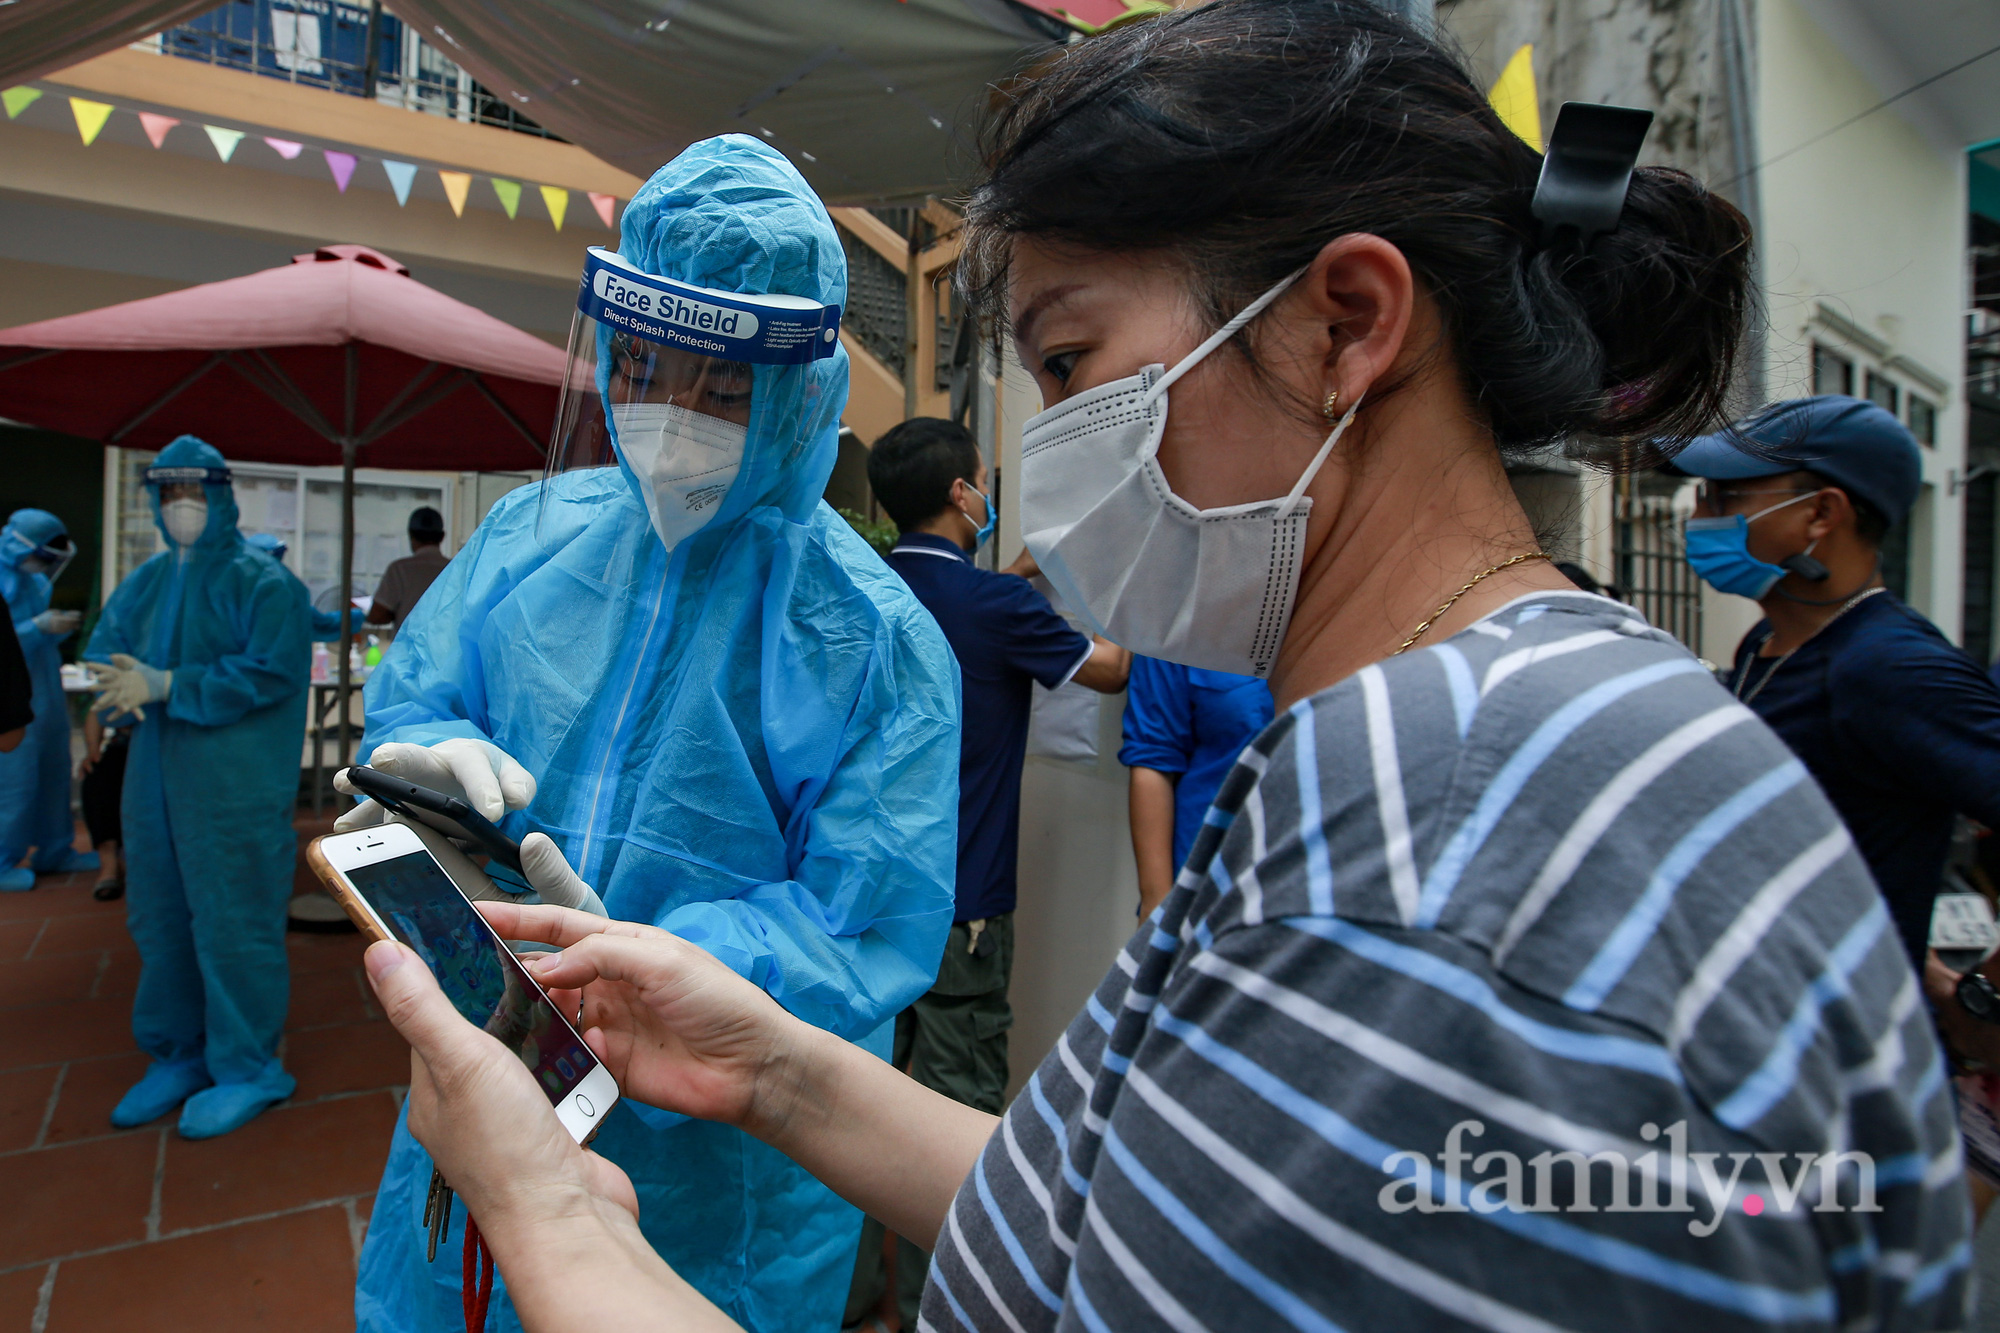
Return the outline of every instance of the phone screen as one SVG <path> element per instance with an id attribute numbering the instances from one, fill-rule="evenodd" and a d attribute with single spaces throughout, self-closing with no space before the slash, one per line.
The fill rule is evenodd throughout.
<path id="1" fill-rule="evenodd" d="M 512 1049 L 540 1083 L 552 1104 L 560 1104 L 597 1062 L 507 948 L 499 942 L 429 853 L 421 851 L 342 871 L 399 940 L 415 951 L 429 966 L 444 992 L 462 1015 Z"/>

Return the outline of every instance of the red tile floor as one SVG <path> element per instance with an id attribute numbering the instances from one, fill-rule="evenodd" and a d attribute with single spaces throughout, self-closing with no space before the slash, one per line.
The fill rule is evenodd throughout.
<path id="1" fill-rule="evenodd" d="M 288 1333 L 350 1329 L 355 1262 L 408 1073 L 407 1049 L 380 1015 L 361 969 L 362 942 L 355 934 L 289 936 L 293 998 L 281 1055 L 300 1085 L 293 1097 L 229 1136 L 197 1143 L 179 1138 L 171 1117 L 131 1132 L 111 1129 L 109 1110 L 145 1067 L 129 1032 L 129 1007 L 139 963 L 124 924 L 124 904 L 92 900 L 94 873 L 43 878 L 32 893 L 0 895 L 0 1115 L 0 1201 L 0 1279 L 0 1333 L 143 1329 L 156 1333 L 283 1329 Z M 301 846 L 330 824 L 300 821 Z M 312 887 L 301 864 L 298 887 Z"/>

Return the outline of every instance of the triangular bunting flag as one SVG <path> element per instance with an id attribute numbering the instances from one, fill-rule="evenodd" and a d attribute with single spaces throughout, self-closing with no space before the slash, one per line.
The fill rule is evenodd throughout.
<path id="1" fill-rule="evenodd" d="M 299 157 L 303 149 L 304 145 L 298 142 L 264 136 L 264 142 L 286 160 L 293 160 Z"/>
<path id="2" fill-rule="evenodd" d="M 449 201 L 456 216 L 462 216 L 472 176 L 468 173 L 439 170 L 439 175 Z"/>
<path id="3" fill-rule="evenodd" d="M 211 125 L 202 126 L 223 163 L 229 162 L 237 146 L 245 136 L 243 131 L 222 128 Z"/>
<path id="4" fill-rule="evenodd" d="M 383 160 L 381 164 L 391 183 L 400 207 L 406 205 L 408 196 L 418 168 L 413 164 L 397 161 Z"/>
<path id="5" fill-rule="evenodd" d="M 540 185 L 539 190 L 556 230 L 560 231 L 564 221 L 570 192 L 564 188 L 545 185 Z"/>
<path id="6" fill-rule="evenodd" d="M 322 150 L 339 192 L 344 193 L 353 175 L 358 159 L 354 154 L 332 150 Z"/>
<path id="7" fill-rule="evenodd" d="M 167 131 L 180 123 L 178 119 L 150 112 L 139 112 L 138 116 L 149 139 L 156 149 L 162 148 Z"/>
<path id="8" fill-rule="evenodd" d="M 615 196 L 594 192 L 587 192 L 589 200 L 606 228 L 615 230 L 614 213 L 617 201 Z"/>
<path id="9" fill-rule="evenodd" d="M 1538 152 L 1543 151 L 1543 143 L 1538 98 L 1533 69 L 1533 46 L 1525 43 L 1512 56 L 1489 92 L 1489 100 L 1504 125 Z"/>
<path id="10" fill-rule="evenodd" d="M 15 86 L 0 91 L 0 104 L 4 104 L 5 111 L 10 120 L 16 117 L 31 104 L 42 96 L 41 90 L 25 86 Z"/>
<path id="11" fill-rule="evenodd" d="M 517 182 L 500 178 L 490 178 L 495 193 L 510 220 L 516 216 L 521 192 L 521 185 Z"/>
<path id="12" fill-rule="evenodd" d="M 69 100 L 79 133 L 85 146 L 90 146 L 101 131 L 113 109 L 111 104 L 71 96 Z"/>

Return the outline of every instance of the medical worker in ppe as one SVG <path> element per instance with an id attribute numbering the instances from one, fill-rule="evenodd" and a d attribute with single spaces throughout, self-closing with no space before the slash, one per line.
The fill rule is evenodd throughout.
<path id="1" fill-rule="evenodd" d="M 144 477 L 167 549 L 142 564 L 111 595 L 87 648 L 104 690 L 93 707 L 114 721 L 135 718 L 122 800 L 129 927 L 143 962 L 132 1016 L 135 1038 L 154 1063 L 111 1113 L 114 1126 L 141 1125 L 180 1107 L 179 1130 L 190 1139 L 225 1134 L 291 1093 L 294 1083 L 274 1054 L 287 1012 L 289 974 L 283 936 L 297 850 L 293 825 L 310 664 L 309 604 L 303 584 L 243 542 L 228 469 L 214 446 L 183 435 L 159 455 Z"/>
<path id="2" fill-rule="evenodd" d="M 61 520 L 48 511 L 29 508 L 14 512 L 0 531 L 0 585 L 32 677 L 34 718 L 21 745 L 0 758 L 0 891 L 32 890 L 37 873 L 52 874 L 98 868 L 98 856 L 73 850 L 74 828 L 70 808 L 70 742 L 68 714 L 60 679 L 59 642 L 78 629 L 80 613 L 49 608 L 53 584 L 76 550 Z M 32 865 L 21 864 L 32 848 Z"/>
<path id="3" fill-rule="evenodd" d="M 336 611 L 311 610 L 311 638 L 313 642 L 337 642 L 341 636 L 341 618 Z M 244 533 L 245 545 L 269 556 L 290 574 L 289 567 L 283 564 L 288 547 L 282 540 L 268 533 Z M 349 609 L 349 628 L 357 636 L 363 631 L 363 613 L 357 606 Z"/>
<path id="4" fill-rule="evenodd" d="M 503 498 L 417 606 L 367 686 L 367 763 L 468 798 L 517 837 L 545 830 L 615 918 L 654 923 L 699 944 L 807 1021 L 887 1053 L 892 1016 L 931 985 L 952 915 L 958 760 L 957 668 L 939 629 L 901 582 L 820 498 L 834 462 L 849 369 L 836 329 L 847 286 L 842 246 L 824 208 L 781 153 L 741 134 L 696 143 L 653 176 L 625 211 L 619 252 L 588 256 L 570 348 L 579 368 L 560 412 L 552 468 L 583 464 Z M 631 1176 L 646 1238 L 692 1283 L 749 1329 L 772 1333 L 837 1326 L 862 1218 L 794 1162 L 738 1131 L 623 1101 L 607 1119 L 593 1147 Z M 458 1254 L 427 1263 L 421 1221 L 432 1165 L 404 1127 L 398 1129 L 361 1258 L 356 1318 L 363 1331 L 461 1328 Z M 349 827 L 381 817 L 366 804 L 343 818 Z M 497 1328 L 520 1327 L 502 1291 Z"/>

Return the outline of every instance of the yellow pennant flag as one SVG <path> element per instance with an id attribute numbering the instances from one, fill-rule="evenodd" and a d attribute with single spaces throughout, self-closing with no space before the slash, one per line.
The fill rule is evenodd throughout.
<path id="1" fill-rule="evenodd" d="M 462 216 L 472 177 L 467 173 L 440 170 L 439 175 L 449 201 L 456 216 Z"/>
<path id="2" fill-rule="evenodd" d="M 565 218 L 569 194 L 567 189 L 542 184 L 539 188 L 541 196 L 550 215 L 555 229 L 560 232 Z"/>
<path id="3" fill-rule="evenodd" d="M 1533 46 L 1525 43 L 1512 56 L 1489 92 L 1489 100 L 1503 124 L 1540 153 L 1544 147 L 1540 120 L 1538 96 L 1533 69 Z"/>
<path id="4" fill-rule="evenodd" d="M 500 178 L 489 178 L 495 193 L 510 221 L 516 216 L 521 193 L 521 186 L 519 182 Z"/>
<path id="5" fill-rule="evenodd" d="M 111 104 L 71 96 L 69 100 L 78 130 L 85 146 L 90 146 L 101 131 L 113 109 Z"/>

